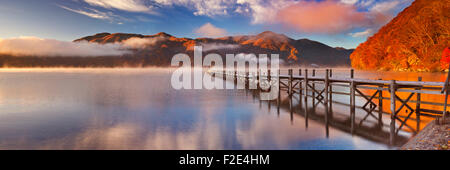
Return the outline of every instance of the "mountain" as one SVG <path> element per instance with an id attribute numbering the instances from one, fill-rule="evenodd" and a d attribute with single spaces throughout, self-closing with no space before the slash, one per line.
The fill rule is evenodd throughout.
<path id="1" fill-rule="evenodd" d="M 0 66 L 7 67 L 122 67 L 169 66 L 173 56 L 179 53 L 183 53 L 188 54 L 192 59 L 194 46 L 202 46 L 204 56 L 209 53 L 216 53 L 223 57 L 227 54 L 268 54 L 279 54 L 282 64 L 289 65 L 300 65 L 307 66 L 314 64 L 321 66 L 349 66 L 350 62 L 349 57 L 353 50 L 349 50 L 342 48 L 334 48 L 318 42 L 306 39 L 295 40 L 284 35 L 268 31 L 255 35 L 246 35 L 230 36 L 218 38 L 199 38 L 195 39 L 187 38 L 179 38 L 163 32 L 152 35 L 133 34 L 123 33 L 101 33 L 76 39 L 74 42 L 82 42 L 119 45 L 123 48 L 131 52 L 117 56 L 85 57 L 44 57 L 22 56 L 4 56 L 0 57 Z"/>
<path id="2" fill-rule="evenodd" d="M 396 16 L 393 20 L 383 27 L 375 34 L 357 47 L 350 57 L 352 67 L 360 69 L 373 70 L 415 71 L 440 71 L 440 58 L 444 49 L 450 46 L 450 0 L 415 0 L 412 4 Z"/>
<path id="3" fill-rule="evenodd" d="M 342 48 L 334 48 L 318 42 L 306 39 L 295 40 L 283 34 L 278 34 L 270 31 L 266 31 L 256 35 L 248 35 L 230 36 L 218 38 L 199 38 L 195 39 L 185 38 L 178 38 L 163 32 L 153 35 L 130 34 L 120 33 L 111 34 L 109 33 L 101 33 L 81 38 L 73 41 L 78 42 L 85 41 L 104 44 L 109 43 L 121 43 L 125 42 L 131 38 L 160 38 L 157 43 L 147 46 L 146 48 L 137 50 L 133 55 L 150 58 L 149 60 L 164 60 L 169 59 L 174 55 L 178 53 L 192 53 L 193 46 L 198 45 L 203 46 L 204 52 L 206 48 L 210 52 L 214 52 L 224 56 L 229 53 L 236 54 L 242 53 L 267 54 L 280 54 L 280 58 L 284 60 L 288 64 L 308 65 L 312 64 L 334 66 L 345 66 L 350 64 L 349 56 L 353 50 L 349 50 Z M 158 57 L 151 55 L 156 53 Z"/>

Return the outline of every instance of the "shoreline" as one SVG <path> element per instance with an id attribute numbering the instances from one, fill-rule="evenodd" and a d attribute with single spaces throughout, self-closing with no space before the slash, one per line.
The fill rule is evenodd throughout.
<path id="1" fill-rule="evenodd" d="M 441 125 L 438 123 L 438 119 L 435 119 L 426 125 L 425 128 L 420 131 L 417 135 L 412 138 L 405 144 L 401 147 L 400 146 L 399 150 L 449 150 L 450 140 L 450 125 L 449 123 Z"/>

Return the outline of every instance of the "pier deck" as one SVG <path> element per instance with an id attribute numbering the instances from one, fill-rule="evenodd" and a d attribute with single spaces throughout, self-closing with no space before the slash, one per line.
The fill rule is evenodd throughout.
<path id="1" fill-rule="evenodd" d="M 279 110 L 282 105 L 282 94 L 285 94 L 288 101 L 288 108 L 292 114 L 296 110 L 302 109 L 302 116 L 319 120 L 339 129 L 367 138 L 395 145 L 396 141 L 404 141 L 406 139 L 398 135 L 399 131 L 406 128 L 406 130 L 415 134 L 421 130 L 420 127 L 421 116 L 433 117 L 443 121 L 447 117 L 448 76 L 446 82 L 434 82 L 422 81 L 421 77 L 416 81 L 376 80 L 354 78 L 354 70 L 351 68 L 349 77 L 333 77 L 332 73 L 333 69 L 325 69 L 325 75 L 321 77 L 316 75 L 316 70 L 312 69 L 312 75 L 308 74 L 308 69 L 299 69 L 297 75 L 293 75 L 293 69 L 288 69 L 288 74 L 280 74 L 280 69 L 273 72 L 271 70 L 250 72 L 250 71 L 241 72 L 237 71 L 220 71 L 210 70 L 208 73 L 229 80 L 234 80 L 234 83 L 243 82 L 246 89 L 260 91 L 271 91 L 274 87 L 278 89 L 278 97 L 275 99 Z M 330 119 L 334 104 L 347 105 L 350 109 L 349 118 L 338 121 L 334 119 Z M 445 100 L 441 102 L 431 101 L 425 101 L 421 99 L 421 94 L 445 96 Z M 325 109 L 324 114 L 316 114 L 317 112 L 306 107 L 310 98 L 313 106 L 322 104 Z M 375 128 L 361 125 L 370 117 L 377 119 L 379 128 Z M 333 100 L 333 94 L 338 95 L 348 95 L 350 98 L 348 102 L 341 102 Z M 382 116 L 384 115 L 390 115 L 389 132 L 383 131 L 384 126 Z M 356 108 L 363 109 L 367 114 L 362 118 L 356 118 L 355 113 Z M 390 100 L 390 107 L 389 111 L 383 110 L 383 100 Z M 426 109 L 420 105 L 429 105 L 442 107 L 442 110 Z M 365 101 L 362 106 L 356 106 L 356 97 Z M 417 127 L 412 127 L 405 122 L 413 120 L 417 122 Z M 333 86 L 343 88 L 347 88 L 347 92 L 333 90 Z M 298 106 L 294 106 L 292 100 L 294 96 L 298 97 Z M 398 97 L 400 92 L 407 97 Z M 264 83 L 269 88 L 262 88 Z M 269 107 L 273 101 L 268 101 Z M 406 115 L 400 113 L 406 112 Z M 411 118 L 414 113 L 415 117 Z M 389 137 L 388 141 L 384 140 Z M 305 107 L 301 107 L 302 103 Z"/>

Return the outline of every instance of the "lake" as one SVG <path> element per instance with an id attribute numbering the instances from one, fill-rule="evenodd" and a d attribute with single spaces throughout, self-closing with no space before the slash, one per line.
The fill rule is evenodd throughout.
<path id="1" fill-rule="evenodd" d="M 252 93 L 245 90 L 176 90 L 171 87 L 170 80 L 173 69 L 152 68 L 138 69 L 127 68 L 113 69 L 86 69 L 57 68 L 53 69 L 0 69 L 0 149 L 396 149 L 387 144 L 349 133 L 337 127 L 325 125 L 321 120 L 309 120 L 306 127 L 305 115 L 299 114 L 291 114 L 287 108 L 281 108 L 279 113 L 273 102 L 269 106 L 267 102 L 260 102 Z M 416 81 L 418 76 L 423 76 L 423 81 L 445 81 L 445 74 L 437 73 L 403 73 L 355 71 L 356 78 L 409 80 Z M 332 107 L 334 114 L 344 116 L 348 115 L 348 107 L 336 105 Z M 348 69 L 336 69 L 332 76 L 348 76 Z M 332 99 L 346 101 L 348 97 L 336 95 Z M 401 133 L 406 138 L 413 136 L 406 130 Z M 434 101 L 440 101 L 441 97 L 427 97 Z M 422 127 L 432 119 L 424 119 Z M 389 110 L 389 105 L 385 104 L 385 110 Z M 390 123 L 387 115 L 385 123 Z M 357 99 L 357 105 L 362 102 Z M 364 114 L 359 109 L 358 114 Z M 319 70 L 318 75 L 323 74 Z"/>

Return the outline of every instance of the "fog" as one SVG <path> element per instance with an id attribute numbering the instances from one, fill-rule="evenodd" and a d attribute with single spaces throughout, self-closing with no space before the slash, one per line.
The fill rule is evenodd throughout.
<path id="1" fill-rule="evenodd" d="M 90 43 L 86 41 L 81 42 L 77 42 L 63 41 L 52 39 L 44 39 L 36 37 L 21 37 L 17 38 L 0 39 L 0 54 L 4 54 L 16 56 L 24 56 L 53 57 L 57 56 L 61 57 L 76 56 L 84 57 L 107 56 L 118 56 L 131 52 L 119 44 L 104 44 Z"/>

